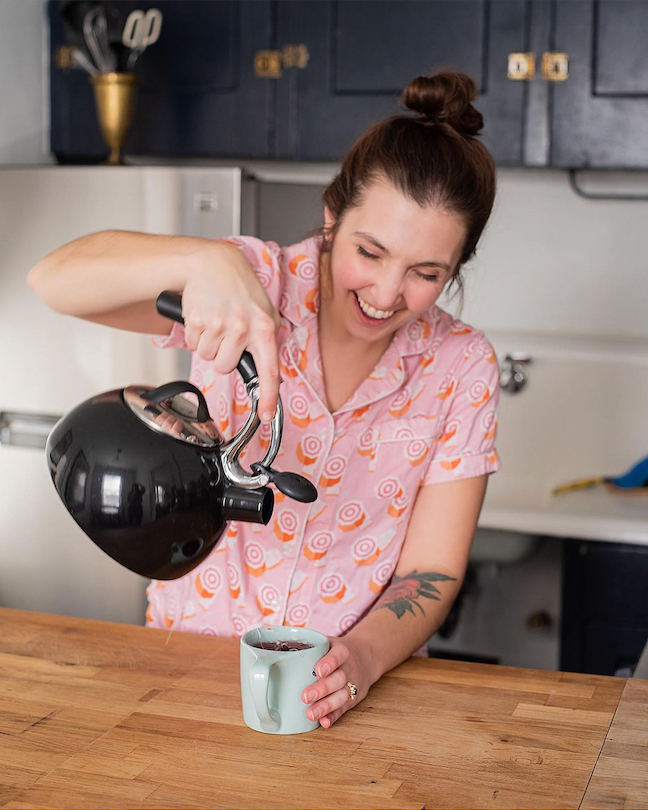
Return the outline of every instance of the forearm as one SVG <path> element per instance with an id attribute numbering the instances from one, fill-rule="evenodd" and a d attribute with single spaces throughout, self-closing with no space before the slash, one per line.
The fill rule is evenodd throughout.
<path id="1" fill-rule="evenodd" d="M 365 662 L 373 684 L 385 673 L 405 660 L 436 632 L 445 619 L 460 589 L 463 576 L 452 576 L 435 572 L 415 571 L 401 578 L 396 577 L 381 596 L 372 611 L 347 634 L 346 638 L 352 641 L 365 656 Z"/>
<path id="2" fill-rule="evenodd" d="M 48 306 L 61 313 L 92 319 L 107 313 L 118 312 L 148 302 L 153 302 L 162 289 L 183 290 L 190 274 L 210 261 L 216 269 L 221 259 L 246 262 L 244 258 L 236 248 L 223 243 L 199 238 L 155 235 L 123 231 L 103 231 L 82 237 L 55 250 L 35 265 L 28 275 L 28 283 Z"/>

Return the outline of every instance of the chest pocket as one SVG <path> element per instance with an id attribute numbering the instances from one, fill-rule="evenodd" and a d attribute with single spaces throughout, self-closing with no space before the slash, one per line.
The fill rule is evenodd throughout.
<path id="1" fill-rule="evenodd" d="M 370 465 L 370 471 L 387 470 L 395 474 L 410 477 L 407 473 L 424 470 L 424 462 L 430 458 L 430 452 L 437 440 L 439 428 L 438 419 L 421 416 L 415 416 L 403 419 L 388 419 L 373 426 L 373 437 L 375 446 Z"/>

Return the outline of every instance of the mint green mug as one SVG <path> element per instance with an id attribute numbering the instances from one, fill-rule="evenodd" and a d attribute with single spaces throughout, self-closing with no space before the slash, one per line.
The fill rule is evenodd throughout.
<path id="1" fill-rule="evenodd" d="M 305 712 L 310 707 L 301 700 L 303 690 L 317 681 L 314 670 L 317 663 L 328 651 L 330 647 L 327 637 L 317 631 L 296 627 L 277 626 L 257 628 L 249 631 L 241 638 L 240 651 L 240 667 L 241 687 L 244 721 L 251 728 L 257 731 L 275 734 L 295 734 L 313 730 L 320 725 L 318 720 L 310 721 Z M 291 646 L 305 647 L 289 651 L 271 648 Z"/>

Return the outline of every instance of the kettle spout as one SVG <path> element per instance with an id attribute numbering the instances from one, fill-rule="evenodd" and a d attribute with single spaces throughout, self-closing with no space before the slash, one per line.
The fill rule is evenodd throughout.
<path id="1" fill-rule="evenodd" d="M 222 497 L 222 515 L 225 520 L 234 520 L 258 523 L 267 525 L 273 513 L 274 497 L 272 490 L 266 487 L 251 489 L 230 485 L 225 487 Z"/>

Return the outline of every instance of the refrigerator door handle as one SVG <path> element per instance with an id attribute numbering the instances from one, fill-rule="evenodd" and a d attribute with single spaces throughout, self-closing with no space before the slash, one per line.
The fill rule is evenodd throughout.
<path id="1" fill-rule="evenodd" d="M 40 449 L 45 449 L 47 438 L 52 428 L 61 417 L 60 415 L 40 414 L 36 413 L 13 411 L 0 411 L 0 445 L 10 445 Z"/>

